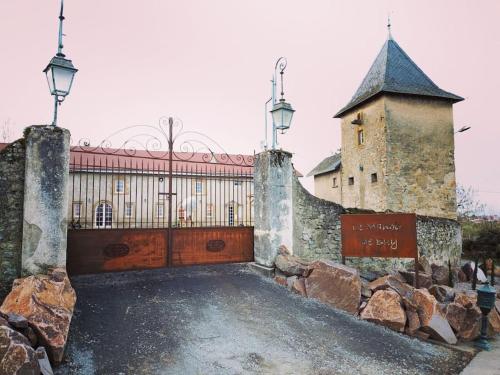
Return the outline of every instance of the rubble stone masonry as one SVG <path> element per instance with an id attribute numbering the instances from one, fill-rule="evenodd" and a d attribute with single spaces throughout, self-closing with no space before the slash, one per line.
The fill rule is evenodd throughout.
<path id="1" fill-rule="evenodd" d="M 25 167 L 25 145 L 24 140 L 18 140 L 8 146 L 0 152 L 0 301 L 10 291 L 13 280 L 20 276 L 23 227 L 23 210 Z"/>
<path id="2" fill-rule="evenodd" d="M 306 260 L 328 259 L 339 262 L 342 258 L 341 230 L 340 215 L 352 213 L 376 213 L 376 211 L 345 208 L 338 204 L 315 197 L 305 190 L 296 176 L 292 174 L 291 154 L 279 151 L 267 152 L 258 154 L 255 175 L 256 186 L 255 193 L 256 208 L 261 205 L 261 209 L 256 209 L 256 238 L 255 259 L 258 264 L 271 266 L 281 244 L 292 250 L 293 255 Z M 458 264 L 461 256 L 462 242 L 460 224 L 455 220 L 445 218 L 417 215 L 417 244 L 420 257 L 425 255 L 430 262 L 440 265 L 447 265 L 449 260 L 453 266 Z M 345 264 L 367 270 L 387 270 L 404 267 L 412 259 L 386 258 L 347 258 Z M 267 161 L 270 156 L 281 159 L 279 164 Z M 293 225 L 289 225 L 290 214 L 292 214 Z M 274 178 L 268 176 L 280 176 L 279 182 Z M 292 245 L 288 244 L 292 238 Z M 261 230 L 265 227 L 266 231 Z"/>
<path id="3" fill-rule="evenodd" d="M 406 96 L 382 95 L 357 107 L 343 116 L 341 122 L 342 146 L 342 167 L 340 173 L 340 194 L 340 199 L 336 196 L 329 196 L 322 192 L 324 198 L 340 203 L 345 207 L 354 207 L 362 209 L 370 209 L 381 212 L 388 210 L 395 212 L 414 212 L 421 215 L 456 219 L 456 188 L 454 154 L 454 137 L 452 103 L 440 99 Z M 325 186 L 316 190 L 332 190 L 330 183 L 317 179 L 314 184 Z M 358 137 L 359 131 L 363 132 L 362 143 Z M 357 125 L 351 123 L 357 119 L 361 122 Z"/>

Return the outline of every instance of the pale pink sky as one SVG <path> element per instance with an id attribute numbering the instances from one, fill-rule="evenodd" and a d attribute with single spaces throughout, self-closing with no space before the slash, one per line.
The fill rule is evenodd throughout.
<path id="1" fill-rule="evenodd" d="M 289 58 L 285 78 L 285 95 L 296 110 L 291 130 L 279 139 L 282 147 L 294 153 L 294 164 L 304 174 L 340 146 L 339 120 L 331 118 L 352 96 L 385 40 L 387 13 L 391 12 L 393 37 L 418 65 L 442 88 L 467 98 L 454 106 L 455 128 L 468 124 L 472 129 L 456 136 L 456 165 L 458 183 L 475 188 L 481 200 L 500 213 L 500 164 L 498 156 L 500 132 L 496 111 L 500 97 L 500 1 L 434 0 L 405 1 L 261 0 L 244 1 L 230 0 L 144 0 L 140 1 L 118 0 L 65 0 L 65 52 L 79 70 L 72 91 L 60 111 L 60 125 L 71 130 L 73 139 L 87 137 L 96 143 L 120 128 L 140 124 L 156 124 L 159 117 L 169 115 L 182 118 L 185 128 L 206 133 L 218 141 L 231 153 L 252 153 L 264 138 L 263 106 L 269 95 L 271 77 L 276 59 L 281 55 Z M 17 0 L 0 2 L 1 63 L 0 124 L 10 119 L 14 139 L 19 137 L 24 126 L 51 122 L 52 101 L 42 70 L 56 51 L 59 0 Z M 310 179 L 303 182 L 312 187 Z"/>

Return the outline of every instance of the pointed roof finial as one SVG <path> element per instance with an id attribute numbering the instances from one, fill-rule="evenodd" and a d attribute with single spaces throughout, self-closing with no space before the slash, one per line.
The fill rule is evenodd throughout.
<path id="1" fill-rule="evenodd" d="M 392 40 L 391 28 L 391 24 L 390 13 L 388 15 L 387 27 L 388 31 L 388 40 Z"/>

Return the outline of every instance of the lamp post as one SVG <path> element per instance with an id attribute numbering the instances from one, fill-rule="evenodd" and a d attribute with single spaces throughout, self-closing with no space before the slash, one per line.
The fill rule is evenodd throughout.
<path id="1" fill-rule="evenodd" d="M 50 91 L 54 98 L 54 114 L 52 126 L 57 126 L 57 121 L 58 107 L 64 100 L 67 95 L 69 95 L 75 74 L 78 70 L 74 66 L 71 60 L 67 59 L 65 55 L 62 51 L 63 47 L 62 39 L 63 37 L 63 23 L 64 19 L 63 12 L 63 0 L 61 2 L 59 21 L 58 48 L 57 53 L 51 60 L 47 66 L 43 71 L 46 75 Z"/>
<path id="2" fill-rule="evenodd" d="M 475 345 L 480 348 L 487 351 L 491 350 L 491 347 L 487 339 L 487 333 L 488 315 L 495 306 L 496 289 L 488 284 L 481 287 L 477 289 L 477 305 L 480 309 L 482 313 L 481 332 L 480 336 L 476 341 Z"/>
<path id="3" fill-rule="evenodd" d="M 283 77 L 284 71 L 287 65 L 287 61 L 285 57 L 280 57 L 275 64 L 274 74 L 271 81 L 272 85 L 272 96 L 265 104 L 265 110 L 266 114 L 265 119 L 265 131 L 266 135 L 265 140 L 265 148 L 267 149 L 268 145 L 267 138 L 268 131 L 267 122 L 267 106 L 271 101 L 273 106 L 270 111 L 272 118 L 272 150 L 275 150 L 277 146 L 277 131 L 280 130 L 282 135 L 289 128 L 295 111 L 290 104 L 286 102 L 284 98 Z M 277 82 L 276 82 L 278 70 L 280 75 L 281 89 L 280 93 L 281 97 L 278 102 L 276 98 L 276 88 Z"/>

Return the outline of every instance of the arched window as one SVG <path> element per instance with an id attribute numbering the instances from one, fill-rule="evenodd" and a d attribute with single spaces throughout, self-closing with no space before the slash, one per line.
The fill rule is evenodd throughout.
<path id="1" fill-rule="evenodd" d="M 96 227 L 101 228 L 111 228 L 112 224 L 112 207 L 110 204 L 106 203 L 101 203 L 96 207 L 95 214 L 95 219 Z"/>

